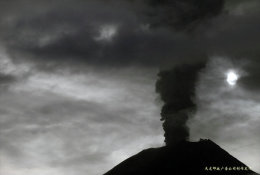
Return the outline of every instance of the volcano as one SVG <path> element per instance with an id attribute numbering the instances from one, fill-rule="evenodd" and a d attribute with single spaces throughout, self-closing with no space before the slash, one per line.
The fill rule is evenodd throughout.
<path id="1" fill-rule="evenodd" d="M 197 142 L 192 142 L 184 141 L 177 144 L 171 146 L 167 146 L 156 148 L 151 148 L 144 150 L 137 154 L 127 159 L 103 175 L 260 175 L 250 170 L 250 168 L 232 156 L 226 151 L 212 141 L 207 139 L 202 139 Z"/>

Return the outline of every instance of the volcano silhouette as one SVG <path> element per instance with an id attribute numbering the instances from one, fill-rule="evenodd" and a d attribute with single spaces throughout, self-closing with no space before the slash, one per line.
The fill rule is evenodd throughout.
<path id="1" fill-rule="evenodd" d="M 127 159 L 103 175 L 211 175 L 259 175 L 251 170 L 244 164 L 232 156 L 212 141 L 207 139 L 202 139 L 197 142 L 192 142 L 184 141 L 177 144 L 173 146 L 166 146 L 158 148 L 152 148 L 144 150 L 137 154 Z"/>

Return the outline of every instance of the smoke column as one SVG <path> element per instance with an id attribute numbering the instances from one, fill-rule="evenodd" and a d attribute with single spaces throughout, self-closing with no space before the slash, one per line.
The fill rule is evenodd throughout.
<path id="1" fill-rule="evenodd" d="M 163 122 L 163 128 L 165 132 L 164 137 L 165 135 L 165 141 L 166 145 L 173 145 L 182 141 L 189 140 L 189 130 L 186 124 L 189 118 L 196 110 L 196 104 L 194 103 L 196 82 L 199 72 L 205 67 L 205 63 L 199 63 L 192 65 L 183 65 L 177 66 L 171 70 L 163 71 L 159 72 L 158 76 L 159 78 L 156 83 L 156 92 L 159 93 L 161 99 L 164 103 L 161 110 L 161 119 Z"/>
<path id="2" fill-rule="evenodd" d="M 196 105 L 194 101 L 195 95 L 196 79 L 197 81 L 198 74 L 205 66 L 205 62 L 198 63 L 187 65 L 180 65 L 170 70 L 159 72 L 158 76 L 159 78 L 156 84 L 156 90 L 164 104 L 161 111 L 161 119 L 163 122 L 163 126 L 166 146 L 172 145 L 189 139 L 189 130 L 187 126 L 187 121 L 196 111 Z M 205 24 L 213 18 L 219 15 L 223 10 L 225 2 L 224 0 L 161 0 L 147 0 L 152 12 L 150 16 L 152 26 L 161 26 L 166 25 L 174 31 L 185 32 L 194 30 L 199 24 Z"/>

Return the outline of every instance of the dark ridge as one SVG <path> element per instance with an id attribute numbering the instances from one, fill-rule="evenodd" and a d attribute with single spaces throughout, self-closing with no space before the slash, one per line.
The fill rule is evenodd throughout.
<path id="1" fill-rule="evenodd" d="M 250 168 L 232 156 L 216 144 L 210 140 L 206 139 L 206 140 L 201 139 L 199 142 L 193 142 L 183 141 L 176 145 L 170 146 L 166 146 L 158 148 L 151 148 L 144 150 L 137 154 L 127 159 L 103 175 L 194 175 L 209 175 L 207 174 L 216 175 L 258 175 L 258 174 L 249 169 Z M 244 170 L 225 170 L 225 168 L 234 168 L 234 167 L 242 169 L 242 166 Z M 219 168 L 223 170 L 213 170 L 214 167 Z"/>

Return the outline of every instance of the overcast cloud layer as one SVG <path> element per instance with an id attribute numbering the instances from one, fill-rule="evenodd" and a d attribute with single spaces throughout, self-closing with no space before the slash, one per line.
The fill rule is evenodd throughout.
<path id="1" fill-rule="evenodd" d="M 122 1 L 116 0 L 104 1 L 58 0 L 32 1 L 14 0 L 0 2 L 0 155 L 0 173 L 7 175 L 46 175 L 50 174 L 61 175 L 79 175 L 83 174 L 94 175 L 102 174 L 126 158 L 146 148 L 163 145 L 163 133 L 160 120 L 160 104 L 155 89 L 156 75 L 160 69 L 166 69 L 184 63 L 192 64 L 203 61 L 207 62 L 206 68 L 200 75 L 196 90 L 198 109 L 197 114 L 189 122 L 191 138 L 196 140 L 201 137 L 210 138 L 260 173 L 259 157 L 260 149 L 259 129 L 260 117 L 259 95 L 260 85 L 260 34 L 260 4 L 258 0 L 237 0 L 215 1 L 214 8 L 209 3 L 204 13 L 194 7 L 192 1 L 187 1 L 183 4 L 179 0 L 173 5 L 166 0 L 161 4 L 156 1 Z M 232 88 L 227 85 L 225 79 L 226 73 L 232 69 L 236 70 L 240 76 L 237 86 Z M 197 14 L 192 19 L 190 14 Z"/>
<path id="2" fill-rule="evenodd" d="M 104 72 L 94 71 L 74 74 L 65 72 L 53 73 L 40 72 L 29 69 L 29 65 L 24 65 L 24 67 L 14 67 L 13 75 L 18 77 L 16 70 L 22 69 L 18 74 L 29 74 L 24 78 L 20 78 L 11 85 L 2 89 L 0 101 L 1 107 L 1 135 L 0 139 L 1 147 L 1 174 L 11 175 L 18 174 L 101 174 L 133 154 L 147 147 L 162 145 L 163 135 L 161 127 L 158 121 L 159 109 L 155 104 L 154 88 L 153 88 L 155 76 L 144 75 L 152 71 L 148 70 L 140 72 L 131 68 L 120 71 L 120 75 L 117 75 L 118 71 L 112 70 Z M 14 66 L 9 61 L 9 67 Z M 28 69 L 33 72 L 29 73 L 25 70 Z M 5 86 L 4 82 L 0 85 Z"/>

